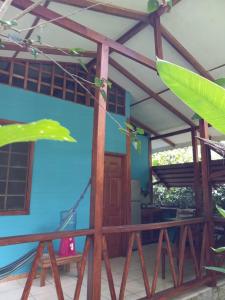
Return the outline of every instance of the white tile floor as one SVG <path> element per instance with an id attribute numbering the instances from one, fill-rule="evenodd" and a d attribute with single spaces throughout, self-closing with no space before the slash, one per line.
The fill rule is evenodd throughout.
<path id="1" fill-rule="evenodd" d="M 132 257 L 129 275 L 126 288 L 125 299 L 137 299 L 145 296 L 145 292 L 139 260 L 138 254 L 134 250 Z M 57 299 L 53 280 L 50 274 L 49 274 L 46 281 L 46 287 L 39 287 L 39 278 L 35 279 L 33 283 L 29 299 L 38 300 L 53 300 Z M 0 282 L 0 299 L 9 300 L 19 300 L 21 297 L 23 289 L 25 283 L 25 279 L 18 280 L 5 282 Z M 70 273 L 61 273 L 61 280 L 65 298 L 65 300 L 72 299 L 74 294 L 76 281 L 77 280 L 75 267 L 72 267 Z M 111 263 L 116 293 L 119 295 L 122 274 L 125 258 L 119 258 L 111 259 Z M 144 252 L 150 284 L 152 280 L 155 260 L 156 246 L 154 245 L 144 247 Z M 161 271 L 159 275 L 157 287 L 157 291 L 163 290 L 173 286 L 171 275 L 168 265 L 166 271 L 166 280 L 161 280 Z M 107 300 L 111 299 L 107 281 L 106 272 L 103 265 L 102 272 L 102 293 L 101 300 Z M 85 276 L 81 292 L 80 299 L 86 299 L 86 289 L 87 291 L 86 281 L 87 277 L 85 273 Z M 187 261 L 188 270 L 185 275 L 185 279 L 192 277 L 193 271 L 192 264 Z"/>

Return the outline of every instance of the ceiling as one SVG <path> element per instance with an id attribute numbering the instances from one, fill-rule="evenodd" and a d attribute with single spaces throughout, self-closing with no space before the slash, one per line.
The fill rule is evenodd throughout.
<path id="1" fill-rule="evenodd" d="M 218 67 L 225 64 L 225 38 L 224 31 L 225 21 L 224 17 L 225 1 L 221 0 L 214 1 L 208 0 L 180 0 L 168 13 L 164 13 L 161 17 L 161 23 L 186 49 L 215 79 L 225 76 L 225 67 Z M 58 0 L 49 2 L 48 8 L 62 15 L 67 15 L 74 12 L 69 18 L 98 32 L 114 40 L 120 37 L 137 24 L 138 20 L 101 13 L 89 10 L 82 10 L 77 7 L 68 5 Z M 181 119 L 157 102 L 153 97 L 131 107 L 131 116 L 160 134 L 189 127 Z M 139 80 L 156 93 L 163 92 L 159 95 L 191 121 L 194 113 L 169 91 L 161 92 L 166 88 L 158 76 L 156 72 L 117 53 L 112 53 L 111 57 Z M 53 24 L 46 24 L 34 30 L 30 38 L 35 39 L 40 34 L 44 44 L 62 48 L 68 48 L 77 47 L 96 52 L 96 44 L 86 39 Z M 152 26 L 148 25 L 141 31 L 126 42 L 126 46 L 150 58 L 155 60 L 154 31 Z M 113 67 L 109 66 L 109 77 L 114 81 L 125 88 L 133 96 L 131 105 L 149 96 L 146 92 Z M 167 41 L 163 38 L 163 51 L 164 59 L 196 71 L 189 62 L 170 45 Z M 100 0 L 107 5 L 114 5 L 146 13 L 147 0 L 140 0 L 136 1 L 130 0 Z M 18 21 L 18 28 L 23 29 L 29 28 L 37 18 L 28 13 Z M 190 133 L 168 138 L 178 147 L 191 142 Z M 163 140 L 154 140 L 153 145 L 153 151 L 166 149 L 170 146 Z M 57 61 L 76 62 L 77 58 L 69 56 L 57 55 L 51 55 Z M 4 19 L 10 19 L 21 11 L 11 5 Z M 0 50 L 0 56 L 12 57 L 16 51 Z M 31 58 L 30 54 L 26 52 L 18 52 L 17 58 Z M 224 138 L 217 132 L 210 127 L 211 135 L 218 139 Z M 82 58 L 84 63 L 88 63 L 93 58 Z M 28 29 L 21 33 L 22 37 L 26 36 Z M 40 55 L 39 59 L 47 59 Z M 40 19 L 39 23 L 45 22 Z"/>

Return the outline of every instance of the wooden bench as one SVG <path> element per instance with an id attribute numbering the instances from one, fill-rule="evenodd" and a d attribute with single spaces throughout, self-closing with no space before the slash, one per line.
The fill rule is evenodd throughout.
<path id="1" fill-rule="evenodd" d="M 56 254 L 56 260 L 57 266 L 66 266 L 66 271 L 69 271 L 70 269 L 70 264 L 72 263 L 76 263 L 77 270 L 77 274 L 79 275 L 80 265 L 82 257 L 82 254 L 77 254 L 73 256 L 61 257 Z M 49 268 L 50 270 L 51 268 L 51 263 L 50 258 L 48 254 L 44 254 L 41 258 L 39 262 L 39 266 L 41 270 L 40 275 L 40 285 L 41 287 L 45 286 L 46 274 Z"/>

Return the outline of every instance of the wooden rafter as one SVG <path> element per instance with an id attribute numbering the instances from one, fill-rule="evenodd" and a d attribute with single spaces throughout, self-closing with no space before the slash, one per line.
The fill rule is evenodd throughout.
<path id="1" fill-rule="evenodd" d="M 46 46 L 38 45 L 37 44 L 37 48 L 44 52 L 44 53 L 54 55 L 61 55 L 65 56 L 66 54 L 64 53 L 68 53 L 69 56 L 69 50 L 66 48 L 55 48 Z M 4 48 L 2 49 L 0 49 L 0 51 L 3 50 L 13 51 L 20 52 L 18 51 L 24 52 L 28 52 L 29 50 L 29 49 L 25 47 L 21 48 L 20 46 L 10 42 L 4 42 Z M 96 57 L 97 53 L 94 51 L 85 51 L 73 56 L 80 57 Z"/>
<path id="2" fill-rule="evenodd" d="M 130 107 L 133 107 L 144 102 L 148 101 L 152 99 L 152 97 L 146 97 L 144 98 L 139 100 L 131 104 Z M 167 88 L 157 93 L 159 95 L 164 93 L 165 92 L 169 91 L 169 89 Z"/>
<path id="3" fill-rule="evenodd" d="M 160 16 L 157 15 L 157 13 L 154 17 L 153 22 L 154 34 L 155 52 L 157 58 L 163 59 L 163 53 L 162 38 L 160 22 Z"/>
<path id="4" fill-rule="evenodd" d="M 194 57 L 176 38 L 161 24 L 161 33 L 162 35 L 165 39 L 181 56 L 194 67 L 194 69 L 200 73 L 203 76 L 210 80 L 214 81 L 214 78 L 210 74 Z"/>
<path id="5" fill-rule="evenodd" d="M 125 43 L 141 31 L 148 26 L 148 24 L 144 22 L 141 21 L 139 22 L 129 30 L 117 39 L 116 42 L 121 43 L 119 44 L 123 44 Z M 96 61 L 96 59 L 92 59 L 87 65 L 88 70 L 89 69 L 93 67 L 95 65 Z M 111 49 L 110 54 L 113 52 Z"/>
<path id="6" fill-rule="evenodd" d="M 96 4 L 100 2 L 97 1 L 91 0 L 53 0 L 53 2 L 55 2 L 68 5 L 77 7 L 84 8 L 92 6 L 90 10 L 114 16 L 126 18 L 140 21 L 147 22 L 148 20 L 148 14 L 144 12 L 134 10 L 121 7 L 110 4 L 112 3 L 108 4 L 100 3 L 99 5 L 93 6 L 96 2 Z"/>
<path id="7" fill-rule="evenodd" d="M 92 41 L 99 44 L 103 44 L 103 43 L 116 52 L 121 54 L 154 70 L 156 70 L 156 65 L 154 61 L 147 57 L 125 46 L 120 44 L 109 38 L 95 31 L 72 20 L 67 18 L 61 18 L 54 21 L 54 24 L 62 28 L 79 35 Z M 61 15 L 49 9 L 42 6 L 38 6 L 30 13 L 47 21 L 61 17 Z M 23 10 L 30 6 L 33 3 L 29 0 L 14 0 L 13 5 L 18 8 Z"/>
<path id="8" fill-rule="evenodd" d="M 29 30 L 25 36 L 24 40 L 25 39 L 29 39 L 31 36 L 34 30 L 35 29 L 30 29 L 32 30 Z M 39 17 L 36 17 L 31 26 L 32 27 L 37 25 L 40 19 Z M 50 1 L 48 0 L 42 5 L 45 7 L 47 7 L 49 5 Z M 16 58 L 20 51 L 19 49 L 18 52 L 17 50 L 13 56 L 13 58 Z"/>
<path id="9" fill-rule="evenodd" d="M 133 125 L 134 123 L 134 125 L 142 128 L 145 132 L 150 134 L 150 135 L 154 134 L 152 135 L 158 136 L 158 132 L 157 132 L 153 129 L 148 126 L 147 126 L 138 120 L 132 117 L 130 120 Z M 175 144 L 170 140 L 166 138 L 162 138 L 163 141 L 173 147 L 175 147 Z M 152 141 L 152 138 L 151 139 Z"/>
<path id="10" fill-rule="evenodd" d="M 150 139 L 155 140 L 160 139 L 173 136 L 177 135 L 191 132 L 192 128 L 190 126 L 189 128 L 178 130 L 171 132 L 163 134 L 160 134 L 153 137 Z"/>
<path id="11" fill-rule="evenodd" d="M 146 92 L 149 96 L 153 97 L 155 101 L 159 103 L 168 110 L 175 115 L 184 122 L 192 127 L 195 127 L 195 124 L 179 111 L 163 99 L 163 98 L 153 91 L 147 86 L 127 70 L 114 60 L 111 58 L 110 57 L 109 62 L 110 64 L 128 79 L 136 85 L 141 89 Z"/>

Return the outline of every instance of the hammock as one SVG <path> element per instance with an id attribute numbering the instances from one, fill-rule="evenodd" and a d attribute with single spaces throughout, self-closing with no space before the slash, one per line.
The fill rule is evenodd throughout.
<path id="1" fill-rule="evenodd" d="M 15 271 L 19 269 L 27 263 L 31 261 L 35 255 L 36 253 L 37 248 L 33 248 L 35 249 L 32 249 L 12 263 L 0 268 L 0 279 L 3 279 L 8 276 Z M 76 201 L 73 207 L 68 211 L 68 215 L 67 216 L 63 222 L 56 230 L 57 231 L 63 231 L 67 226 L 70 222 L 73 217 L 76 213 L 80 203 L 83 199 L 91 183 L 91 179 L 89 179 L 89 180 L 83 191 L 79 197 Z"/>
<path id="2" fill-rule="evenodd" d="M 198 137 L 195 138 L 197 138 L 201 141 L 208 146 L 218 154 L 222 156 L 223 157 L 225 157 L 225 145 L 222 143 L 206 139 Z"/>

